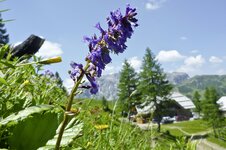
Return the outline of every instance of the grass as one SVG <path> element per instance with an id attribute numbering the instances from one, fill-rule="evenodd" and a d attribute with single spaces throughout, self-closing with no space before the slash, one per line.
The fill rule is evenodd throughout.
<path id="1" fill-rule="evenodd" d="M 162 150 L 171 148 L 174 149 L 179 149 L 180 146 L 187 146 L 187 141 L 177 142 L 182 140 L 178 137 L 183 135 L 179 130 L 172 130 L 170 134 L 169 132 L 163 130 L 163 133 L 157 133 L 155 128 L 152 130 L 143 130 L 138 127 L 127 122 L 120 121 L 121 115 L 121 111 L 119 107 L 115 107 L 115 102 L 108 102 L 109 108 L 112 111 L 104 111 L 102 102 L 101 101 L 85 99 L 85 100 L 78 101 L 77 105 L 74 105 L 74 107 L 80 107 L 81 109 L 78 118 L 83 121 L 84 125 L 83 132 L 82 136 L 75 140 L 73 146 L 74 148 L 79 147 L 83 149 L 110 149 L 114 150 L 119 149 L 128 150 L 145 149 Z M 96 128 L 97 125 L 103 126 L 104 129 Z M 113 113 L 115 109 L 116 113 Z"/>
<path id="2" fill-rule="evenodd" d="M 196 133 L 208 131 L 211 128 L 204 122 L 206 121 L 200 120 L 194 120 L 192 121 L 186 121 L 170 124 L 162 125 L 164 126 L 162 127 L 170 130 L 174 130 L 174 128 L 179 128 L 184 131 L 190 134 L 194 134 Z"/>
<path id="3" fill-rule="evenodd" d="M 165 128 L 162 130 L 165 130 L 169 132 L 172 136 L 178 137 L 185 136 L 185 134 L 178 129 L 174 128 L 176 129 Z"/>
<path id="4" fill-rule="evenodd" d="M 226 142 L 220 139 L 213 137 L 215 136 L 210 135 L 207 139 L 207 140 L 220 146 L 226 148 Z"/>
<path id="5" fill-rule="evenodd" d="M 127 150 L 138 149 L 150 149 L 151 147 L 152 139 L 154 132 L 150 131 L 144 131 L 137 127 L 128 123 L 123 122 L 117 118 L 121 117 L 119 111 L 117 110 L 118 113 L 112 113 L 114 108 L 113 102 L 109 102 L 109 107 L 110 111 L 104 111 L 104 109 L 101 101 L 91 100 L 83 100 L 76 106 L 81 108 L 80 114 L 79 114 L 78 118 L 84 122 L 83 135 L 79 138 L 75 140 L 73 147 L 80 147 L 84 149 L 123 149 Z"/>

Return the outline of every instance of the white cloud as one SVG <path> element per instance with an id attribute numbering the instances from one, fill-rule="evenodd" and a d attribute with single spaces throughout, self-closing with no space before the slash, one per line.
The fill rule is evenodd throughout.
<path id="1" fill-rule="evenodd" d="M 198 56 L 193 56 L 187 57 L 184 61 L 184 65 L 183 65 L 177 69 L 177 71 L 182 72 L 190 73 L 193 72 L 200 71 L 199 69 L 202 67 L 205 62 L 205 60 L 202 55 L 196 55 Z"/>
<path id="2" fill-rule="evenodd" d="M 191 56 L 185 59 L 184 63 L 186 63 L 184 64 L 188 66 L 197 67 L 202 66 L 205 62 L 205 60 L 202 55 L 199 55 L 195 56 Z"/>
<path id="3" fill-rule="evenodd" d="M 45 41 L 41 48 L 39 50 L 36 54 L 36 56 L 47 57 L 51 57 L 58 56 L 63 54 L 63 52 L 61 48 L 61 44 L 53 42 L 47 41 Z"/>
<path id="4" fill-rule="evenodd" d="M 142 62 L 139 58 L 135 56 L 136 57 L 132 57 L 128 59 L 128 63 L 135 69 L 135 71 L 139 72 L 140 68 L 141 68 Z"/>
<path id="5" fill-rule="evenodd" d="M 167 0 L 150 0 L 145 4 L 145 8 L 148 10 L 155 10 L 159 9 L 162 5 L 162 3 L 163 3 Z"/>
<path id="6" fill-rule="evenodd" d="M 63 84 L 66 88 L 68 92 L 70 92 L 74 84 L 74 81 L 70 78 L 68 78 L 64 80 L 63 83 Z"/>
<path id="7" fill-rule="evenodd" d="M 156 57 L 157 60 L 161 62 L 173 62 L 181 60 L 185 58 L 186 57 L 182 55 L 176 50 L 172 50 L 164 51 L 166 50 L 161 50 Z"/>
<path id="8" fill-rule="evenodd" d="M 188 38 L 184 36 L 180 37 L 181 40 L 187 40 Z"/>
<path id="9" fill-rule="evenodd" d="M 214 63 L 222 63 L 224 61 L 218 57 L 214 56 L 212 56 L 209 58 L 209 62 Z"/>

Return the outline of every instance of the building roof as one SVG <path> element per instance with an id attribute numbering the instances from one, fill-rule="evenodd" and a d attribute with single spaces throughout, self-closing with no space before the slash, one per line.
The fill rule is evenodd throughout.
<path id="1" fill-rule="evenodd" d="M 195 106 L 191 99 L 190 99 L 187 97 L 178 92 L 173 92 L 170 97 L 172 99 L 176 101 L 179 105 L 185 109 L 191 109 L 195 108 Z"/>
<path id="2" fill-rule="evenodd" d="M 226 96 L 223 96 L 216 102 L 221 105 L 220 109 L 223 111 L 226 111 Z"/>
<path id="3" fill-rule="evenodd" d="M 185 109 L 191 109 L 195 108 L 195 106 L 191 99 L 190 99 L 187 97 L 178 92 L 173 92 L 169 98 L 171 98 L 171 99 L 176 101 L 178 105 Z M 145 102 L 141 104 L 136 106 L 136 111 L 137 109 L 138 114 L 147 114 L 153 111 L 154 111 L 155 107 L 154 108 L 154 103 L 146 101 L 147 102 Z M 158 97 L 156 98 L 160 99 L 162 98 Z M 225 98 L 226 100 L 226 95 Z"/>
<path id="4" fill-rule="evenodd" d="M 138 114 L 148 114 L 154 111 L 155 107 L 154 108 L 154 103 L 152 102 L 147 102 L 147 101 L 139 105 L 135 106 Z"/>

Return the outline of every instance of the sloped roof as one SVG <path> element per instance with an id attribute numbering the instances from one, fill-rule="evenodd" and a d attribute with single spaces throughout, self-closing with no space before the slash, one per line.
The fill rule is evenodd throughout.
<path id="1" fill-rule="evenodd" d="M 173 92 L 170 97 L 170 98 L 174 100 L 181 106 L 185 109 L 191 109 L 195 108 L 195 106 L 191 99 L 190 99 L 187 97 L 178 92 Z"/>
<path id="2" fill-rule="evenodd" d="M 140 105 L 135 106 L 138 114 L 148 114 L 154 111 L 155 107 L 154 109 L 154 103 L 153 102 L 147 103 L 149 102 L 145 102 Z"/>
<path id="3" fill-rule="evenodd" d="M 226 111 L 226 96 L 223 96 L 216 102 L 221 105 L 220 109 L 223 111 Z"/>

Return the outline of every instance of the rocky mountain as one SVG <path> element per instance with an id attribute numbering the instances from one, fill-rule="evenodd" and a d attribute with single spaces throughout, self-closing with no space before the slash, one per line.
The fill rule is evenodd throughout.
<path id="1" fill-rule="evenodd" d="M 116 74 L 105 75 L 98 79 L 97 80 L 98 83 L 100 88 L 99 87 L 99 92 L 95 95 L 91 95 L 89 92 L 89 90 L 84 90 L 84 92 L 78 97 L 83 98 L 91 98 L 100 99 L 104 96 L 106 99 L 111 100 L 117 99 L 117 88 L 120 76 L 120 74 L 118 73 L 114 73 Z M 174 72 L 172 73 L 167 73 L 167 79 L 173 84 L 178 84 L 183 82 L 184 81 L 189 79 L 189 78 L 188 74 L 179 72 Z"/>
<path id="2" fill-rule="evenodd" d="M 183 72 L 171 72 L 173 73 L 168 73 L 166 74 L 167 76 L 168 81 L 175 85 L 178 84 L 179 84 L 189 79 L 190 78 L 188 74 Z"/>

